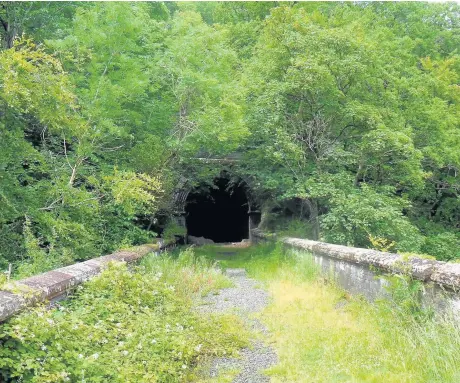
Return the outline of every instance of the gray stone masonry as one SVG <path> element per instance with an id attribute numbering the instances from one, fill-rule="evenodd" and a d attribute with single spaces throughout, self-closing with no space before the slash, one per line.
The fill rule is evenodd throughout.
<path id="1" fill-rule="evenodd" d="M 112 261 L 116 261 L 133 262 L 150 252 L 161 251 L 162 244 L 153 244 L 140 246 L 128 251 L 121 251 L 64 267 L 24 279 L 11 282 L 8 290 L 0 290 L 0 321 L 4 321 L 13 315 L 19 312 L 26 307 L 43 302 L 51 301 L 60 297 L 64 296 L 78 285 L 101 272 L 108 263 Z"/>
<path id="2" fill-rule="evenodd" d="M 450 263 L 428 259 L 424 259 L 415 257 L 407 258 L 397 254 L 368 249 L 350 247 L 303 239 L 286 237 L 280 238 L 273 234 L 269 234 L 256 229 L 253 232 L 253 237 L 264 240 L 271 239 L 276 239 L 291 247 L 309 252 L 313 255 L 314 262 L 319 265 L 324 273 L 332 275 L 342 288 L 354 294 L 361 294 L 371 300 L 388 293 L 386 287 L 389 283 L 380 274 L 396 273 L 405 274 L 424 282 L 424 288 L 421 296 L 423 303 L 441 311 L 448 307 L 452 308 L 455 312 L 460 313 L 460 263 Z"/>

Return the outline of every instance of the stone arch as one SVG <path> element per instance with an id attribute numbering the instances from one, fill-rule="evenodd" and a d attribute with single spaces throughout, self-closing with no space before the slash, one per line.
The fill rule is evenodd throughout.
<path id="1" fill-rule="evenodd" d="M 181 179 L 174 195 L 174 200 L 176 221 L 187 228 L 188 233 L 198 236 L 204 236 L 209 235 L 214 236 L 217 242 L 235 242 L 244 239 L 252 240 L 252 230 L 260 223 L 260 208 L 248 182 L 237 176 L 233 176 L 227 171 L 222 171 L 220 175 L 213 180 L 214 187 L 206 189 L 203 184 L 193 187 L 187 179 Z M 231 231 L 227 237 L 224 233 L 212 234 L 212 230 L 206 230 L 206 227 L 198 231 L 196 226 L 200 220 L 196 218 L 197 213 L 212 221 L 209 225 L 215 225 L 215 230 L 224 230 Z M 226 219 L 231 226 L 231 223 L 239 227 L 232 227 L 225 224 Z M 244 193 L 244 206 L 238 206 L 243 200 Z M 206 226 L 207 222 L 201 221 L 202 226 Z M 198 204 L 200 205 L 194 208 L 191 204 Z M 244 224 L 242 208 L 244 208 Z M 204 235 L 199 235 L 201 231 Z"/>

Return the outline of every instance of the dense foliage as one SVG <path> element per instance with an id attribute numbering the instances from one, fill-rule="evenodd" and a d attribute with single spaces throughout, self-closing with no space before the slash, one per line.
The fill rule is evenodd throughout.
<path id="1" fill-rule="evenodd" d="M 144 259 L 139 267 L 134 270 L 128 270 L 125 264 L 114 264 L 79 290 L 73 299 L 52 310 L 45 307 L 20 315 L 2 326 L 0 333 L 0 379 L 9 381 L 53 383 L 62 382 L 174 382 L 194 380 L 195 367 L 208 358 L 235 352 L 247 342 L 241 322 L 233 315 L 223 315 L 216 317 L 198 314 L 192 307 L 197 294 L 204 294 L 229 285 L 230 281 L 208 262 L 194 256 L 192 251 L 188 250 L 181 253 L 177 259 L 152 255 Z"/>
<path id="2" fill-rule="evenodd" d="M 13 263 L 16 275 L 25 275 L 104 253 L 121 246 L 145 242 L 173 223 L 174 192 L 178 185 L 208 183 L 224 169 L 248 184 L 267 217 L 277 212 L 303 221 L 303 235 L 356 246 L 373 246 L 373 239 L 394 243 L 393 250 L 429 253 L 447 261 L 459 257 L 460 82 L 460 10 L 457 4 L 396 3 L 132 3 L 1 3 L 0 97 L 0 270 Z M 239 163 L 210 165 L 194 159 L 205 156 L 223 156 L 237 152 L 242 158 Z"/>

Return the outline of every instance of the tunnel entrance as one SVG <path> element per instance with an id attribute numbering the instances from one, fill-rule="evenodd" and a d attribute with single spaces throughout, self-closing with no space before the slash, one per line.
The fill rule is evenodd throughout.
<path id="1" fill-rule="evenodd" d="M 236 185 L 229 185 L 229 181 L 225 178 L 219 178 L 214 181 L 215 188 L 203 187 L 197 188 L 188 195 L 186 207 L 186 222 L 188 234 L 199 237 L 204 237 L 212 240 L 215 242 L 239 242 L 244 239 L 248 238 L 249 228 L 248 203 L 244 187 Z"/>

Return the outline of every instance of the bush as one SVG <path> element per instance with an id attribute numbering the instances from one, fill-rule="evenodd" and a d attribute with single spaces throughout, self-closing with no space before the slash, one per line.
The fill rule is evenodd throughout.
<path id="1" fill-rule="evenodd" d="M 428 236 L 425 241 L 422 247 L 422 252 L 435 256 L 438 260 L 448 261 L 458 259 L 460 259 L 460 238 L 453 233 L 446 232 L 435 235 Z"/>
<path id="2" fill-rule="evenodd" d="M 422 240 L 422 236 L 416 227 L 412 225 L 408 218 L 403 215 L 402 210 L 409 207 L 407 201 L 384 192 L 379 192 L 363 184 L 361 189 L 349 194 L 334 198 L 332 207 L 329 212 L 322 217 L 321 225 L 324 232 L 324 239 L 333 243 L 362 247 L 372 247 L 371 237 L 395 242 L 394 248 L 399 251 L 410 251 L 415 252 L 419 251 Z"/>

